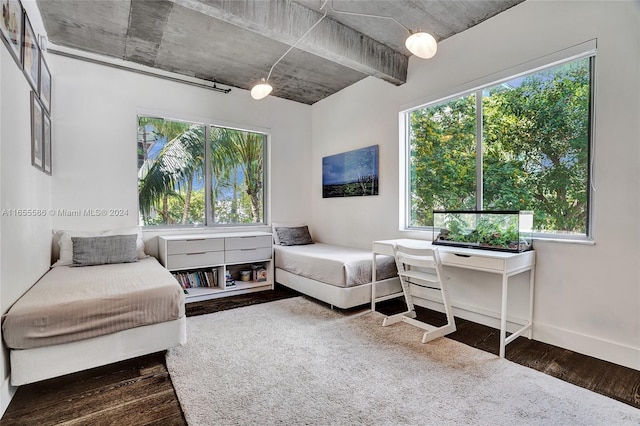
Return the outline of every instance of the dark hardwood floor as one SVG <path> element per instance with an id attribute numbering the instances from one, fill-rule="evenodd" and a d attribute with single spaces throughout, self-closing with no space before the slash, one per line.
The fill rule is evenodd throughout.
<path id="1" fill-rule="evenodd" d="M 506 347 L 506 358 L 511 361 L 620 401 L 640 409 L 640 371 L 578 353 L 552 345 L 522 337 L 518 337 Z M 456 331 L 446 337 L 493 354 L 499 355 L 499 330 L 456 317 Z M 438 326 L 447 323 L 444 314 L 416 306 L 417 318 Z M 390 314 L 402 311 L 405 305 L 398 300 L 394 300 L 377 309 L 383 313 Z"/>
<path id="2" fill-rule="evenodd" d="M 168 373 L 162 352 L 20 387 L 0 422 L 1 425 L 150 425 L 186 425 L 185 421 Z M 507 347 L 507 359 L 620 401 L 640 409 L 640 371 L 624 367 L 543 343 L 520 337 Z M 187 305 L 187 316 L 193 316 L 296 296 L 299 294 L 277 285 L 275 290 L 207 301 Z M 457 331 L 447 337 L 497 355 L 499 338 L 498 330 L 468 321 L 456 317 Z M 444 314 L 416 307 L 418 317 L 434 324 L 444 321 Z M 378 305 L 380 311 L 387 314 L 396 313 L 403 309 L 402 302 L 392 300 Z"/>

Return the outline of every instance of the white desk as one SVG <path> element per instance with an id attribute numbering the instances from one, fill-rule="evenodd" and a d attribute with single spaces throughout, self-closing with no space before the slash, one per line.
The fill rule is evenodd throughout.
<path id="1" fill-rule="evenodd" d="M 530 340 L 532 332 L 535 259 L 535 251 L 530 251 L 519 253 L 514 253 L 434 245 L 438 248 L 443 266 L 456 267 L 498 274 L 502 277 L 500 324 L 500 357 L 505 357 L 505 346 L 526 331 Z M 508 288 L 509 277 L 522 273 L 530 270 L 529 314 L 528 319 L 522 327 L 506 337 Z M 406 246 L 423 247 L 431 247 L 431 242 L 427 241 L 410 239 L 373 241 L 372 296 L 371 308 L 374 312 L 376 303 L 400 296 L 402 292 L 382 297 L 376 297 L 376 259 L 378 255 L 386 255 L 393 256 L 393 245 L 402 244 Z"/>

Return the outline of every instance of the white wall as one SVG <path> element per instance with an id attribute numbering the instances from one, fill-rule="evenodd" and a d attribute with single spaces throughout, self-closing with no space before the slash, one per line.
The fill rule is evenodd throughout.
<path id="1" fill-rule="evenodd" d="M 0 207 L 4 212 L 0 217 L 0 309 L 3 313 L 49 269 L 51 238 L 51 218 L 47 216 L 33 217 L 17 216 L 11 212 L 15 209 L 49 209 L 51 201 L 51 178 L 31 165 L 30 101 L 30 86 L 21 70 L 13 59 L 5 45 L 1 44 L 0 51 Z M 8 383 L 8 355 L 4 347 L 0 353 L 0 413 L 4 412 L 15 390 Z M 44 31 L 39 12 L 34 1 L 27 0 L 22 2 L 27 12 L 35 32 L 41 35 Z"/>
<path id="2" fill-rule="evenodd" d="M 640 7 L 637 2 L 536 1 L 530 0 L 441 43 L 436 57 L 430 61 L 411 58 L 407 83 L 398 88 L 373 78 L 366 79 L 318 103 L 313 106 L 313 222 L 314 236 L 323 241 L 370 248 L 372 240 L 411 237 L 427 239 L 431 236 L 398 231 L 399 182 L 399 135 L 398 112 L 408 107 L 455 93 L 457 89 L 507 69 L 593 39 L 597 38 L 595 148 L 594 246 L 537 241 L 534 245 L 537 256 L 534 322 L 536 339 L 640 370 L 640 227 L 638 219 L 640 215 L 640 150 L 638 142 L 640 138 L 640 48 Z M 374 144 L 380 144 L 380 196 L 323 200 L 321 193 L 321 157 Z M 492 283 L 494 277 L 450 270 L 455 285 L 451 292 L 454 305 L 498 311 L 499 286 Z M 521 318 L 527 303 L 520 303 L 512 311 Z M 515 295 L 526 295 L 526 285 L 516 284 Z"/>
<path id="3" fill-rule="evenodd" d="M 122 217 L 54 217 L 54 229 L 104 229 L 114 227 L 137 225 L 137 163 L 136 138 L 138 113 L 155 113 L 161 116 L 262 130 L 270 134 L 270 161 L 269 169 L 272 191 L 270 199 L 270 216 L 274 221 L 306 220 L 310 218 L 310 198 L 311 174 L 308 166 L 311 156 L 311 122 L 309 106 L 272 97 L 259 101 L 252 100 L 248 92 L 235 88 L 227 95 L 218 92 L 52 54 L 51 62 L 56 71 L 53 97 L 57 99 L 54 133 L 53 165 L 55 169 L 53 181 L 53 208 L 58 209 L 127 209 L 130 215 Z M 147 246 L 151 254 L 156 250 L 155 236 L 157 232 L 145 232 L 145 240 L 153 239 Z"/>

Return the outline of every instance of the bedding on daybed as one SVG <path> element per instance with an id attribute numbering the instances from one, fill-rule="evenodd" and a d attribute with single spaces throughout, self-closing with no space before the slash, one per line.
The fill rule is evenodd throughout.
<path id="1" fill-rule="evenodd" d="M 133 262 L 79 267 L 75 266 L 56 266 L 42 277 L 40 281 L 19 299 L 3 317 L 2 327 L 5 344 L 12 349 L 27 349 L 78 341 L 137 327 L 175 320 L 184 317 L 184 295 L 179 285 L 167 270 L 163 268 L 155 258 L 150 257 Z"/>
<path id="2" fill-rule="evenodd" d="M 338 287 L 352 287 L 372 283 L 372 253 L 360 249 L 316 242 L 311 244 L 287 246 L 275 245 L 275 267 L 294 274 Z M 376 277 L 379 281 L 397 276 L 394 257 L 386 256 L 377 256 L 377 264 Z"/>
<path id="3" fill-rule="evenodd" d="M 373 255 L 371 251 L 363 249 L 318 242 L 314 242 L 308 227 L 303 223 L 292 223 L 290 224 L 272 224 L 274 232 L 274 257 L 276 282 L 306 295 L 342 309 L 346 309 L 370 303 L 372 296 L 391 298 L 401 291 L 394 260 L 392 256 L 377 256 L 376 284 L 374 289 L 372 282 L 373 278 L 372 273 Z"/>

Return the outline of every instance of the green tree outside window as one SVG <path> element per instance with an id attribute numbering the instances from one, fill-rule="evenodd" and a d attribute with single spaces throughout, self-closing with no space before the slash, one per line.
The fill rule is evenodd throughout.
<path id="1" fill-rule="evenodd" d="M 409 149 L 410 227 L 419 228 L 433 225 L 432 210 L 534 210 L 535 227 L 538 232 L 552 233 L 587 234 L 588 223 L 591 97 L 593 57 L 585 57 L 492 86 L 441 103 L 410 111 Z M 481 119 L 483 134 L 477 135 L 477 124 Z M 477 181 L 477 170 L 481 170 L 482 181 Z M 476 98 L 481 98 L 481 108 L 477 108 Z"/>

